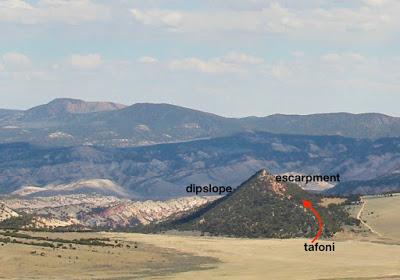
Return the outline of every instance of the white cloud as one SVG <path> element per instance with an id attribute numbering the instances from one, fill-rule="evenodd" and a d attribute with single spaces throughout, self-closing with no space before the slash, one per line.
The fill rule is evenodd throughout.
<path id="1" fill-rule="evenodd" d="M 271 76 L 277 79 L 285 79 L 290 78 L 293 74 L 294 67 L 292 68 L 293 65 L 292 65 L 285 63 L 277 63 L 270 68 L 270 72 Z"/>
<path id="2" fill-rule="evenodd" d="M 176 11 L 160 10 L 153 10 L 145 11 L 137 9 L 132 9 L 131 12 L 132 16 L 139 22 L 142 24 L 147 25 L 163 26 L 164 27 L 173 28 L 177 27 L 181 24 L 182 18 L 182 14 Z"/>
<path id="3" fill-rule="evenodd" d="M 243 53 L 233 52 L 229 52 L 228 54 L 224 56 L 223 60 L 227 62 L 239 64 L 259 64 L 263 63 L 263 59 L 261 58 L 250 55 Z"/>
<path id="4" fill-rule="evenodd" d="M 139 57 L 138 62 L 145 64 L 153 64 L 159 61 L 156 58 L 148 56 L 144 56 L 140 58 Z"/>
<path id="5" fill-rule="evenodd" d="M 327 38 L 338 39 L 337 36 L 349 38 L 361 36 L 369 37 L 389 32 L 393 35 L 395 30 L 399 31 L 400 27 L 400 1 L 388 0 L 368 0 L 357 2 L 349 7 L 327 6 L 317 5 L 301 9 L 291 7 L 275 1 L 260 9 L 252 9 L 232 10 L 228 9 L 198 10 L 189 11 L 185 10 L 152 10 L 136 9 L 132 10 L 132 15 L 140 24 L 164 28 L 198 36 L 201 31 L 205 34 L 216 34 L 229 31 L 252 33 L 263 33 L 284 34 L 296 37 Z"/>
<path id="6" fill-rule="evenodd" d="M 0 78 L 12 81 L 11 83 L 17 81 L 46 80 L 50 79 L 49 71 L 48 73 L 46 67 L 41 67 L 32 63 L 31 59 L 26 55 L 21 53 L 15 52 L 9 52 L 4 54 L 1 58 L 0 69 Z"/>
<path id="7" fill-rule="evenodd" d="M 254 11 L 232 11 L 228 10 L 218 11 L 185 11 L 159 10 L 145 10 L 135 9 L 131 10 L 132 14 L 136 21 L 144 25 L 159 27 L 163 27 L 173 31 L 186 32 L 210 31 L 213 32 L 227 31 L 231 30 L 251 32 L 263 30 L 268 30 L 272 32 L 280 32 L 291 25 L 291 21 L 282 13 L 286 12 L 277 5 L 273 5 L 270 10 Z M 267 17 L 279 17 L 278 21 L 271 23 L 266 22 Z"/>
<path id="8" fill-rule="evenodd" d="M 194 58 L 188 58 L 180 60 L 174 60 L 169 64 L 171 69 L 176 70 L 187 70 L 201 72 L 211 74 L 219 74 L 233 72 L 238 72 L 239 70 L 236 65 L 227 63 L 220 60 L 221 59 L 202 60 L 198 58 L 192 57 Z"/>
<path id="9" fill-rule="evenodd" d="M 73 54 L 68 59 L 68 63 L 74 67 L 84 70 L 88 70 L 96 68 L 100 66 L 103 62 L 102 57 L 98 54 L 89 54 L 85 55 Z"/>
<path id="10" fill-rule="evenodd" d="M 357 85 L 359 89 L 363 88 L 367 89 L 367 84 L 373 84 L 377 89 L 378 86 L 385 88 L 391 85 L 396 86 L 400 70 L 400 65 L 394 59 L 372 58 L 364 56 L 358 53 L 344 52 L 328 53 L 319 56 L 310 56 L 293 59 L 288 59 L 264 65 L 263 69 L 266 75 L 278 80 L 284 80 L 287 85 L 292 84 L 302 84 L 303 86 L 312 88 L 315 84 L 326 85 L 326 88 L 334 87 L 338 85 Z M 362 85 L 363 81 L 366 84 Z"/>
<path id="11" fill-rule="evenodd" d="M 207 60 L 203 60 L 195 57 L 178 60 L 171 61 L 169 65 L 171 69 L 176 70 L 187 70 L 201 72 L 211 74 L 234 73 L 238 73 L 246 71 L 246 66 L 251 65 L 257 65 L 263 63 L 263 59 L 243 53 L 234 52 L 230 52 L 225 55 L 221 57 L 212 58 Z"/>
<path id="12" fill-rule="evenodd" d="M 10 82 L 10 88 L 24 87 L 19 93 L 20 98 L 28 90 L 37 87 L 50 96 L 58 89 L 67 95 L 71 92 L 79 92 L 84 89 L 83 95 L 95 99 L 99 96 L 108 97 L 110 91 L 119 92 L 122 98 L 127 88 L 132 88 L 134 92 L 151 92 L 146 101 L 153 102 L 173 102 L 185 105 L 200 104 L 214 106 L 212 110 L 218 112 L 219 107 L 228 112 L 228 108 L 235 108 L 241 114 L 250 114 L 280 111 L 289 113 L 300 112 L 295 109 L 300 107 L 309 112 L 319 110 L 325 103 L 336 102 L 337 107 L 330 107 L 330 111 L 341 110 L 377 111 L 373 108 L 361 107 L 357 100 L 368 99 L 371 104 L 383 104 L 381 108 L 395 102 L 391 101 L 399 90 L 400 65 L 397 58 L 373 58 L 354 52 L 332 52 L 321 55 L 308 52 L 306 56 L 293 57 L 289 56 L 262 60 L 253 54 L 233 52 L 216 57 L 195 57 L 172 60 L 160 60 L 155 67 L 148 67 L 140 63 L 101 59 L 101 55 L 73 55 L 67 60 L 76 66 L 67 68 L 61 61 L 51 61 L 37 65 L 35 63 L 28 69 L 21 71 L 10 71 L 2 58 L 0 62 L 4 64 L 6 71 L 0 71 L 0 80 Z M 278 104 L 282 97 L 293 101 L 291 107 L 270 106 L 267 111 L 261 104 Z M 103 65 L 94 72 L 78 71 L 82 69 L 92 69 L 97 65 Z M 354 106 L 340 107 L 348 101 L 354 102 Z M 307 109 L 306 101 L 313 101 L 313 108 Z M 138 93 L 132 101 L 143 97 Z M 166 91 L 169 99 L 162 99 Z M 86 89 L 92 90 L 89 96 Z M 196 92 L 189 91 L 196 88 Z"/>
<path id="13" fill-rule="evenodd" d="M 300 58 L 305 56 L 305 53 L 301 51 L 296 51 L 298 50 L 291 52 L 291 54 L 293 57 Z"/>
<path id="14" fill-rule="evenodd" d="M 86 21 L 91 21 L 108 18 L 109 16 L 109 12 L 107 7 L 100 4 L 96 4 L 89 0 L 76 0 L 72 1 L 66 0 L 40 0 L 35 4 L 29 4 L 28 2 L 21 0 L 2 0 L 0 3 L 0 21 L 24 24 L 36 24 L 48 22 L 61 22 L 69 24 L 75 24 Z"/>
<path id="15" fill-rule="evenodd" d="M 37 11 L 29 4 L 21 0 L 5 0 L 0 2 L 0 20 L 3 21 L 15 22 L 24 23 L 30 23 L 34 22 L 37 15 Z"/>
<path id="16" fill-rule="evenodd" d="M 367 5 L 374 6 L 382 6 L 388 3 L 390 1 L 384 0 L 364 0 Z"/>
<path id="17" fill-rule="evenodd" d="M 13 52 L 8 52 L 10 53 L 5 53 L 3 56 L 3 61 L 6 67 L 15 68 L 26 68 L 30 66 L 31 66 L 31 60 L 25 55 L 21 53 Z"/>
<path id="18" fill-rule="evenodd" d="M 365 61 L 366 59 L 365 57 L 358 53 L 329 53 L 322 55 L 322 57 L 321 58 L 323 62 L 335 64 L 336 63 L 360 63 Z"/>

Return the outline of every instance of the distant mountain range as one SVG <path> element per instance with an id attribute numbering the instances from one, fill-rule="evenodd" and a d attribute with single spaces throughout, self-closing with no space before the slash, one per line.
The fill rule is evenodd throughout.
<path id="1" fill-rule="evenodd" d="M 38 106 L 25 111 L 0 109 L 0 193 L 39 191 L 43 194 L 57 194 L 97 192 L 141 199 L 163 199 L 186 195 L 184 188 L 189 184 L 215 184 L 236 186 L 257 170 L 267 168 L 276 174 L 290 172 L 309 174 L 341 173 L 342 183 L 332 189 L 332 193 L 347 194 L 351 192 L 372 193 L 395 189 L 392 174 L 400 171 L 400 118 L 377 114 L 356 114 L 342 113 L 302 115 L 273 115 L 265 117 L 227 118 L 212 114 L 168 104 L 136 104 L 129 106 L 108 102 L 89 102 L 73 99 L 57 99 L 47 104 Z M 310 189 L 322 190 L 321 186 L 308 185 Z M 107 182 L 92 185 L 85 182 Z"/>
<path id="2" fill-rule="evenodd" d="M 200 231 L 214 235 L 225 235 L 237 237 L 249 237 L 254 238 L 258 237 L 279 238 L 308 237 L 314 236 L 318 228 L 316 220 L 312 213 L 304 208 L 301 202 L 305 199 L 311 201 L 321 216 L 324 222 L 323 236 L 329 237 L 341 229 L 344 224 L 356 223 L 340 206 L 332 205 L 325 207 L 319 205 L 321 197 L 302 190 L 298 185 L 277 183 L 274 176 L 270 174 L 265 170 L 261 170 L 237 188 L 234 192 L 207 205 L 200 209 L 196 209 L 188 215 L 157 225 L 151 225 L 147 230 L 151 231 L 167 230 L 171 229 Z"/>
<path id="3" fill-rule="evenodd" d="M 311 135 L 338 135 L 356 138 L 363 138 L 400 137 L 400 118 L 377 114 L 356 114 L 342 113 L 303 115 L 273 115 L 265 117 L 227 118 L 204 112 L 167 104 L 150 104 L 146 103 L 129 106 L 106 102 L 88 102 L 72 99 L 57 99 L 47 104 L 38 106 L 25 111 L 11 110 L 0 110 L 0 143 L 6 143 L 22 141 L 37 144 L 53 146 L 93 145 L 113 147 L 127 147 L 184 141 L 233 135 L 242 132 L 261 131 L 282 134 Z"/>
<path id="4" fill-rule="evenodd" d="M 55 119 L 63 118 L 67 118 L 71 115 L 76 114 L 84 114 L 88 113 L 109 111 L 121 109 L 127 107 L 124 105 L 108 102 L 86 102 L 81 100 L 71 99 L 61 98 L 63 99 L 57 99 L 47 104 L 34 107 L 28 110 L 23 112 L 22 117 L 19 119 L 27 122 L 40 121 L 47 121 Z"/>
<path id="5" fill-rule="evenodd" d="M 10 193 L 26 186 L 45 187 L 50 184 L 70 184 L 80 180 L 97 179 L 107 179 L 120 186 L 132 197 L 140 199 L 162 199 L 188 195 L 184 190 L 188 184 L 209 184 L 237 186 L 256 171 L 262 168 L 268 168 L 272 173 L 296 172 L 307 174 L 340 174 L 343 182 L 354 180 L 368 180 L 394 173 L 400 170 L 400 138 L 384 138 L 375 140 L 347 138 L 338 136 L 314 136 L 280 135 L 263 132 L 242 133 L 226 137 L 188 142 L 129 148 L 95 147 L 88 146 L 70 147 L 45 147 L 22 143 L 0 144 L 0 187 L 1 193 Z"/>
<path id="6" fill-rule="evenodd" d="M 351 195 L 355 194 L 360 195 L 370 195 L 387 193 L 391 193 L 400 192 L 400 173 L 396 172 L 397 173 L 389 174 L 384 176 L 380 176 L 371 180 L 367 180 L 359 181 L 360 180 L 344 182 L 337 185 L 333 188 L 325 191 L 326 194 L 335 195 Z"/>
<path id="7" fill-rule="evenodd" d="M 58 195 L 83 194 L 89 194 L 94 193 L 107 196 L 111 196 L 120 197 L 124 198 L 130 196 L 126 192 L 122 187 L 117 185 L 110 180 L 98 179 L 91 180 L 81 180 L 68 184 L 62 184 L 58 185 L 52 184 L 40 187 L 34 186 L 25 186 L 10 194 L 13 196 L 23 197 L 27 198 L 34 197 L 46 197 Z"/>

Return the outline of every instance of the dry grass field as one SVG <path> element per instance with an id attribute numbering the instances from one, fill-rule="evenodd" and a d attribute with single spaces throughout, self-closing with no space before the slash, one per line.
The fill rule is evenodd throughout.
<path id="1" fill-rule="evenodd" d="M 113 235 L 119 238 L 134 239 L 161 247 L 165 247 L 187 253 L 218 258 L 221 262 L 216 268 L 208 270 L 184 272 L 173 276 L 162 278 L 148 278 L 152 279 L 400 279 L 400 246 L 359 241 L 335 241 L 336 252 L 304 252 L 303 244 L 309 240 L 300 239 L 282 240 L 251 240 L 247 239 L 192 237 L 152 235 Z"/>
<path id="2" fill-rule="evenodd" d="M 186 254 L 166 248 L 157 247 L 148 243 L 146 244 L 135 241 L 133 237 L 126 241 L 121 241 L 117 237 L 108 242 L 114 246 L 97 246 L 55 242 L 53 244 L 63 244 L 58 248 L 52 248 L 45 246 L 41 246 L 0 242 L 0 261 L 1 265 L 0 274 L 0 279 L 141 279 L 148 276 L 162 276 L 190 270 L 195 270 L 215 266 L 218 261 L 208 257 L 199 257 Z M 27 233 L 32 236 L 38 236 L 67 239 L 71 240 L 85 238 L 103 238 L 103 234 L 83 233 Z M 15 238 L 19 241 L 30 242 L 37 242 L 37 240 Z"/>
<path id="3" fill-rule="evenodd" d="M 398 217 L 400 206 L 400 197 L 363 197 L 365 205 L 354 206 L 350 210 L 354 216 L 358 216 L 383 236 L 378 236 L 362 225 L 358 230 L 351 229 L 335 237 L 335 252 L 304 252 L 304 243 L 310 241 L 305 239 L 276 240 L 270 239 L 244 239 L 200 236 L 165 235 L 148 235 L 128 233 L 27 233 L 33 236 L 47 237 L 51 239 L 61 238 L 70 240 L 84 238 L 109 238 L 111 246 L 94 246 L 74 244 L 75 249 L 51 248 L 20 244 L 6 244 L 0 247 L 0 279 L 174 279 L 220 279 L 224 280 L 261 279 L 309 279 L 321 280 L 340 279 L 345 280 L 390 279 L 400 279 L 400 223 Z M 324 240 L 319 243 L 327 244 L 333 241 Z"/>
<path id="4" fill-rule="evenodd" d="M 396 194 L 391 197 L 380 197 L 372 196 L 364 197 L 365 204 L 365 208 L 361 217 L 361 218 L 385 239 L 390 239 L 396 241 L 400 241 L 400 195 Z"/>

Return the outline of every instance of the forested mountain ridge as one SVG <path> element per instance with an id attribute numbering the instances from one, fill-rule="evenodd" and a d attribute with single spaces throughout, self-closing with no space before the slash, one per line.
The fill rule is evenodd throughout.
<path id="1" fill-rule="evenodd" d="M 25 111 L 0 110 L 0 143 L 18 142 L 22 141 L 40 145 L 56 146 L 92 145 L 114 147 L 128 147 L 185 141 L 199 139 L 227 136 L 242 132 L 261 131 L 279 134 L 314 135 L 337 135 L 356 138 L 365 138 L 376 139 L 382 137 L 400 137 L 400 118 L 371 113 L 363 114 L 336 113 L 303 115 L 285 115 L 279 114 L 263 117 L 228 118 L 183 107 L 167 104 L 138 103 L 129 106 L 108 102 L 88 102 L 80 100 L 60 98 L 43 105 L 37 106 Z"/>
<path id="2" fill-rule="evenodd" d="M 231 136 L 205 140 L 130 148 L 118 148 L 87 146 L 69 147 L 45 147 L 22 143 L 0 144 L 0 179 L 1 193 L 13 192 L 24 186 L 36 186 L 41 187 L 51 184 L 69 184 L 80 180 L 97 179 L 107 179 L 120 186 L 133 197 L 144 199 L 161 199 L 187 195 L 185 189 L 188 184 L 208 184 L 237 186 L 259 169 L 266 168 L 275 174 L 287 172 L 298 172 L 304 174 L 339 174 L 342 182 L 353 180 L 367 180 L 393 173 L 400 170 L 400 138 L 387 138 L 375 140 L 346 138 L 337 136 L 309 136 L 279 135 L 262 132 L 256 133 L 242 133 Z"/>

